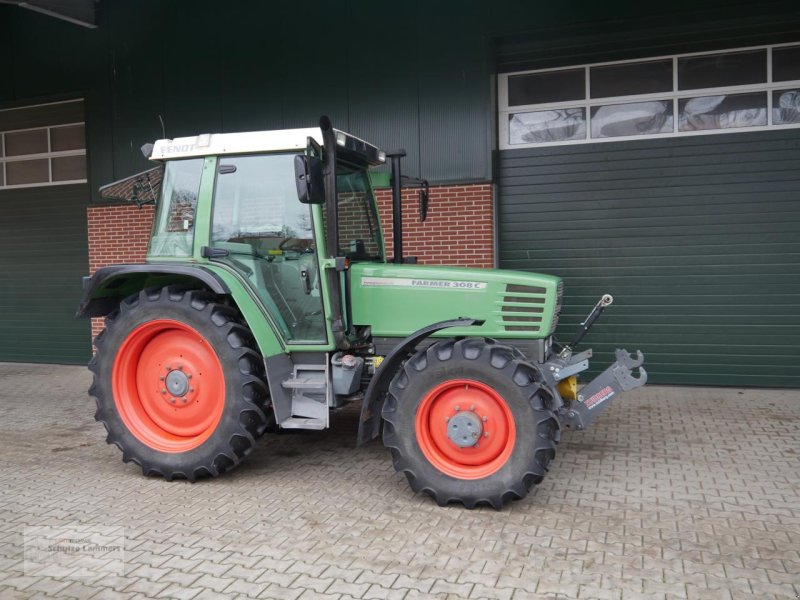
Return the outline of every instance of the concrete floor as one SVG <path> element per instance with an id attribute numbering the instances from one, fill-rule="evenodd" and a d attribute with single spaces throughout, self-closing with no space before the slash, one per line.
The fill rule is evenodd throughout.
<path id="1" fill-rule="evenodd" d="M 430 498 L 412 494 L 403 477 L 394 473 L 388 453 L 377 442 L 358 450 L 354 446 L 357 413 L 351 409 L 335 413 L 330 431 L 267 435 L 240 467 L 223 477 L 193 484 L 143 477 L 137 466 L 122 464 L 119 450 L 105 444 L 103 427 L 93 422 L 94 404 L 85 394 L 91 379 L 85 368 L 0 363 L 0 598 L 365 598 L 592 598 L 800 598 L 800 392 L 646 386 L 619 400 L 585 433 L 565 433 L 552 471 L 534 493 L 501 512 L 436 506 Z M 87 565 L 78 558 L 25 565 L 39 525 L 58 532 L 70 528 L 115 528 L 125 552 L 120 562 Z"/>

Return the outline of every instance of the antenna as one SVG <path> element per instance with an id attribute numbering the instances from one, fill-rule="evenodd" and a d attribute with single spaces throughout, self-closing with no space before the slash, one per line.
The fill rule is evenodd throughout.
<path id="1" fill-rule="evenodd" d="M 158 118 L 160 122 L 162 130 L 162 139 L 167 139 L 167 137 L 165 131 L 165 126 L 164 121 L 161 114 L 158 114 Z"/>

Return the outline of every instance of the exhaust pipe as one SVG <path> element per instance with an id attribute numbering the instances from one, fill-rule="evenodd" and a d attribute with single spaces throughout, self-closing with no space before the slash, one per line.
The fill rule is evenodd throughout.
<path id="1" fill-rule="evenodd" d="M 391 159 L 392 204 L 393 226 L 393 263 L 400 264 L 404 263 L 403 248 L 402 219 L 402 188 L 401 159 L 406 156 L 406 151 L 402 148 L 393 153 L 388 153 L 386 156 Z"/>

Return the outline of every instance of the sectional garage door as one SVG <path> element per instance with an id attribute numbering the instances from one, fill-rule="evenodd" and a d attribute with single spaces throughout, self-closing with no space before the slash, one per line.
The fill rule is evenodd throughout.
<path id="1" fill-rule="evenodd" d="M 55 363 L 85 363 L 91 354 L 90 323 L 74 319 L 81 292 L 81 278 L 88 270 L 86 207 L 89 197 L 86 181 L 84 114 L 82 99 L 0 109 L 0 361 Z"/>
<path id="2" fill-rule="evenodd" d="M 602 293 L 611 292 L 616 300 L 585 341 L 600 352 L 594 364 L 610 360 L 614 347 L 642 348 L 654 383 L 800 387 L 800 130 L 795 129 L 598 144 L 582 144 L 500 151 L 499 165 L 499 266 L 563 275 L 566 283 L 565 302 L 559 331 L 566 338 Z"/>
<path id="3" fill-rule="evenodd" d="M 81 278 L 88 270 L 86 222 L 87 185 L 77 185 L 14 189 L 0 192 L 0 351 L 0 361 L 58 363 L 84 363 L 89 359 L 91 346 L 89 322 L 74 318 L 81 291 Z"/>

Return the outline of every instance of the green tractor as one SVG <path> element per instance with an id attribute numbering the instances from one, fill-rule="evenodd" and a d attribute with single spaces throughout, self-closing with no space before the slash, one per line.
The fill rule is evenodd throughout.
<path id="1" fill-rule="evenodd" d="M 96 354 L 88 365 L 95 377 L 89 393 L 98 401 L 95 418 L 107 428 L 108 440 L 148 475 L 194 480 L 218 475 L 238 465 L 266 430 L 328 428 L 330 411 L 360 401 L 359 445 L 382 435 L 396 470 L 405 474 L 413 490 L 427 492 L 441 505 L 453 502 L 500 507 L 527 494 L 532 485 L 541 481 L 553 460 L 562 427 L 584 429 L 620 392 L 644 385 L 643 355 L 618 350 L 615 363 L 578 391 L 575 376 L 588 368 L 591 350 L 575 351 L 577 343 L 612 299 L 604 295 L 570 344 L 558 344 L 554 335 L 561 307 L 562 283 L 558 277 L 517 271 L 425 266 L 403 256 L 401 188 L 419 187 L 421 217 L 427 212 L 427 182 L 400 175 L 401 150 L 390 156 L 394 230 L 393 258 L 387 257 L 369 168 L 385 165 L 388 156 L 371 144 L 337 129 L 323 116 L 318 128 L 196 136 L 148 143 L 142 150 L 159 167 L 102 188 L 104 196 L 157 204 L 146 264 L 107 266 L 86 278 L 78 317 L 105 317 L 105 328 L 95 339 Z"/>

